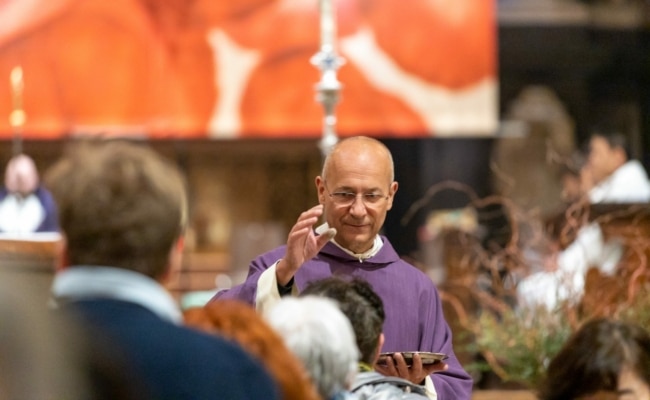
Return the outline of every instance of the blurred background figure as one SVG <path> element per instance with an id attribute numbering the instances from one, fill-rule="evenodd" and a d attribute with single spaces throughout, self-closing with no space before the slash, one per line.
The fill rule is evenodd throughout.
<path id="1" fill-rule="evenodd" d="M 644 202 L 650 201 L 650 183 L 644 167 L 638 160 L 632 159 L 627 137 L 621 130 L 614 127 L 603 126 L 595 129 L 590 139 L 588 165 L 595 185 L 588 191 L 591 203 L 621 203 Z"/>
<path id="2" fill-rule="evenodd" d="M 41 185 L 39 176 L 34 160 L 25 154 L 19 154 L 11 159 L 6 167 L 5 173 L 4 188 L 0 189 L 0 232 L 20 234 L 26 234 L 36 232 L 54 232 L 58 231 L 57 211 L 55 203 L 49 191 Z"/>
<path id="3" fill-rule="evenodd" d="M 283 400 L 321 400 L 312 381 L 299 359 L 288 349 L 279 335 L 263 318 L 254 308 L 244 302 L 233 300 L 221 300 L 208 303 L 205 307 L 194 307 L 184 311 L 184 317 L 187 325 L 213 334 L 220 335 L 233 340 L 260 360 L 266 367 L 280 386 Z"/>
<path id="4" fill-rule="evenodd" d="M 563 302 L 574 304 L 583 297 L 587 271 L 591 268 L 595 268 L 605 276 L 612 276 L 616 270 L 625 250 L 622 238 L 616 237 L 605 238 L 601 228 L 597 221 L 592 221 L 579 227 L 575 239 L 555 255 L 556 261 L 549 270 L 536 272 L 523 279 L 518 285 L 517 290 L 521 305 L 528 307 L 545 307 L 550 310 Z M 619 129 L 603 126 L 594 129 L 589 141 L 589 150 L 587 162 L 580 170 L 578 193 L 587 194 L 589 204 L 610 203 L 624 204 L 629 203 L 647 203 L 650 199 L 650 182 L 643 166 L 639 161 L 630 158 L 627 136 Z"/>
<path id="5" fill-rule="evenodd" d="M 333 300 L 314 296 L 306 296 L 301 298 L 289 297 L 284 297 L 264 315 L 270 324 L 281 334 L 286 344 L 303 363 L 307 369 L 310 376 L 317 386 L 320 396 L 325 400 L 341 400 L 350 398 L 349 390 L 355 378 L 357 371 L 357 362 L 359 358 L 354 332 L 347 318 L 341 311 Z"/>
<path id="6" fill-rule="evenodd" d="M 604 319 L 597 319 L 586 323 L 572 335 L 548 366 L 546 378 L 539 389 L 539 399 L 544 400 L 593 399 L 650 400 L 650 334 L 639 326 L 619 321 Z"/>

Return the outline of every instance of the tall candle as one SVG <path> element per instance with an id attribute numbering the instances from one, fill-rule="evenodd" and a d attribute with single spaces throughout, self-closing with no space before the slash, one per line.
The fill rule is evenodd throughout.
<path id="1" fill-rule="evenodd" d="M 23 109 L 23 93 L 24 85 L 22 68 L 19 66 L 15 66 L 10 73 L 10 82 L 12 91 L 13 105 L 13 110 L 10 114 L 9 118 L 11 126 L 16 127 L 22 127 L 25 123 L 26 115 Z"/>
<path id="2" fill-rule="evenodd" d="M 10 80 L 12 88 L 12 93 L 15 95 L 21 95 L 23 88 L 23 72 L 21 66 L 15 66 L 11 71 L 10 76 Z"/>
<path id="3" fill-rule="evenodd" d="M 328 49 L 334 51 L 335 45 L 336 32 L 335 7 L 334 0 L 320 0 L 320 17 L 321 39 L 321 49 Z"/>

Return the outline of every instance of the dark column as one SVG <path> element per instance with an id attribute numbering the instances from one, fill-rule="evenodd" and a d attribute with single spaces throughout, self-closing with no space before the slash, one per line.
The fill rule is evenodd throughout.
<path id="1" fill-rule="evenodd" d="M 407 221 L 401 221 L 406 217 L 414 203 L 423 198 L 431 187 L 442 182 L 451 180 L 467 185 L 480 197 L 484 197 L 491 193 L 489 161 L 493 140 L 489 138 L 456 138 L 450 139 L 433 138 L 429 139 L 387 139 L 383 141 L 392 152 L 395 164 L 395 178 L 399 183 L 399 189 L 392 209 L 388 214 L 383 230 L 400 255 L 411 255 L 418 250 L 418 238 L 417 233 L 426 220 L 426 216 L 434 210 L 461 208 L 469 204 L 469 200 L 467 194 L 457 190 L 443 190 L 427 200 L 419 210 Z"/>

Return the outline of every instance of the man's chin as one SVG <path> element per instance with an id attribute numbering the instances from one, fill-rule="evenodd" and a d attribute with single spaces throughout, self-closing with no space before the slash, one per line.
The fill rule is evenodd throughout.
<path id="1" fill-rule="evenodd" d="M 355 253 L 362 253 L 369 250 L 373 244 L 373 238 L 371 238 L 366 234 L 362 235 L 346 235 L 340 239 L 342 240 L 336 239 L 339 244 L 345 248 Z"/>

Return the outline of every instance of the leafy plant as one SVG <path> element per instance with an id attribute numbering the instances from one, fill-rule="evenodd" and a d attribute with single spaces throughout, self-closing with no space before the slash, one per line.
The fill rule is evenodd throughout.
<path id="1" fill-rule="evenodd" d="M 550 311 L 544 308 L 516 310 L 508 307 L 504 312 L 498 313 L 484 310 L 477 319 L 471 321 L 471 328 L 475 335 L 474 349 L 483 355 L 486 366 L 496 374 L 505 382 L 515 381 L 531 388 L 535 387 L 543 377 L 548 364 L 573 331 L 573 326 L 567 313 Z M 484 370 L 485 366 L 478 364 L 470 367 Z"/>

